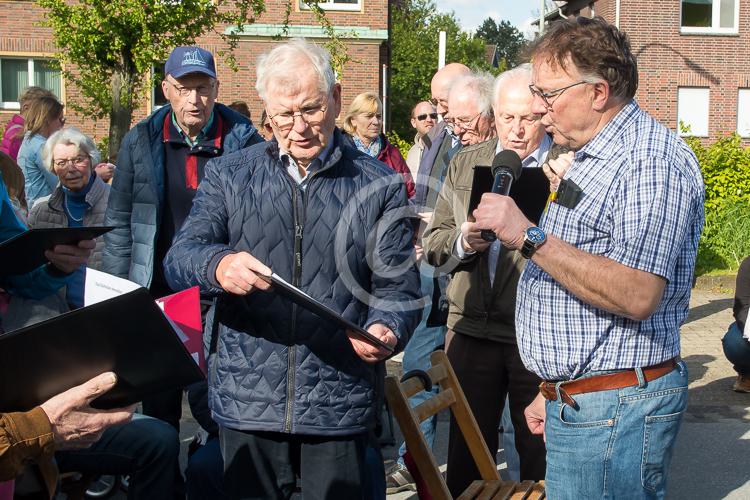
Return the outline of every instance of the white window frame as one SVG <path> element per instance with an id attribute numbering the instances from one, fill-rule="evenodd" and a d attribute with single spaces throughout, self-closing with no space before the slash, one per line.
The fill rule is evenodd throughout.
<path id="1" fill-rule="evenodd" d="M 156 85 L 153 85 L 151 89 L 151 113 L 157 110 L 167 104 L 156 104 Z M 153 65 L 151 68 L 151 81 L 154 82 L 155 70 Z M 160 63 L 163 69 L 165 63 Z"/>
<path id="2" fill-rule="evenodd" d="M 318 4 L 323 10 L 338 11 L 353 11 L 357 12 L 362 11 L 363 0 L 358 0 L 356 4 L 338 3 L 333 0 L 320 0 Z M 305 11 L 310 10 L 310 8 L 303 0 L 299 0 L 299 9 Z"/>
<path id="3" fill-rule="evenodd" d="M 710 103 L 710 87 L 681 86 L 683 87 L 678 87 L 677 94 L 677 131 L 680 136 L 708 137 L 710 132 L 710 112 L 711 108 Z M 680 110 L 680 90 L 700 90 L 705 92 L 707 99 L 705 105 L 705 130 L 696 130 L 695 124 L 685 123 L 685 125 L 690 125 L 690 133 L 685 133 L 681 130 L 680 123 L 682 118 Z M 695 111 L 698 107 L 693 103 L 689 103 L 688 109 Z"/>
<path id="4" fill-rule="evenodd" d="M 36 85 L 34 78 L 34 60 L 40 60 L 51 61 L 51 58 L 38 56 L 24 56 L 4 55 L 0 55 L 0 69 L 2 66 L 2 61 L 11 59 L 18 60 L 27 60 L 29 79 L 26 87 Z M 0 109 L 7 110 L 20 110 L 20 102 L 16 101 L 0 101 Z M 62 88 L 62 74 L 60 74 L 61 84 L 61 90 Z M 0 79 L 2 74 L 0 71 Z"/>
<path id="5" fill-rule="evenodd" d="M 750 137 L 750 88 L 738 88 L 737 105 L 737 119 L 736 130 L 740 137 L 745 138 Z M 741 108 L 741 97 L 744 93 L 745 97 L 745 106 Z M 744 116 L 744 123 L 741 122 Z"/>
<path id="6" fill-rule="evenodd" d="M 679 17 L 680 23 L 680 32 L 687 34 L 738 34 L 739 14 L 739 10 L 740 0 L 735 0 L 734 11 L 734 27 L 726 28 L 719 27 L 720 19 L 720 8 L 721 0 L 712 0 L 712 27 L 694 27 L 682 26 L 682 13 L 683 1 L 680 0 L 680 13 Z"/>

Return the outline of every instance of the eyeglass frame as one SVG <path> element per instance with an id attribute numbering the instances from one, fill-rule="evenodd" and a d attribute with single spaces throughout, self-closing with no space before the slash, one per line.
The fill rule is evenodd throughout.
<path id="1" fill-rule="evenodd" d="M 281 131 L 286 131 L 290 130 L 294 127 L 296 118 L 299 117 L 309 126 L 319 124 L 328 109 L 328 102 L 326 101 L 325 103 L 310 110 L 305 111 L 301 110 L 296 112 L 289 113 L 286 118 L 291 118 L 291 122 L 287 125 L 282 126 L 277 123 L 276 118 L 280 115 L 287 114 L 287 111 L 283 111 L 272 115 L 266 110 L 268 120 Z M 311 117 L 306 117 L 305 114 L 310 114 L 310 112 L 317 113 L 321 113 L 321 120 L 311 122 Z"/>
<path id="2" fill-rule="evenodd" d="M 445 108 L 447 108 L 448 100 L 449 99 L 439 98 L 431 98 L 427 101 L 434 106 L 442 105 Z"/>
<path id="3" fill-rule="evenodd" d="M 537 96 L 541 98 L 544 104 L 547 109 L 551 109 L 554 103 L 564 91 L 568 89 L 579 85 L 584 84 L 595 83 L 590 81 L 582 80 L 581 81 L 574 83 L 570 85 L 547 92 L 543 92 L 537 87 L 533 84 L 529 84 L 529 89 L 532 94 L 532 98 Z M 552 102 L 547 99 L 554 98 Z"/>
<path id="4" fill-rule="evenodd" d="M 74 166 L 84 166 L 87 160 L 91 163 L 91 157 L 88 155 L 82 155 L 78 154 L 75 158 L 71 158 L 55 160 L 53 158 L 52 163 L 55 169 L 59 168 L 61 169 L 71 164 Z"/>
<path id="5" fill-rule="evenodd" d="M 474 117 L 467 121 L 462 119 L 450 118 L 444 118 L 445 121 L 455 129 L 457 125 L 464 131 L 470 131 L 474 130 L 477 126 L 479 121 L 479 117 L 481 117 L 483 113 L 480 110 Z M 476 122 L 473 125 L 469 126 L 472 122 Z"/>
<path id="6" fill-rule="evenodd" d="M 212 95 L 212 93 L 216 86 L 216 82 L 212 81 L 209 85 L 201 85 L 194 87 L 187 87 L 173 82 L 166 78 L 165 77 L 164 81 L 173 87 L 177 92 L 179 96 L 183 97 L 187 97 L 194 91 L 201 97 L 208 97 Z M 200 88 L 205 87 L 207 90 L 202 91 Z"/>
<path id="7" fill-rule="evenodd" d="M 414 118 L 418 120 L 418 121 L 422 121 L 426 120 L 428 116 L 433 120 L 437 120 L 438 116 L 439 115 L 435 112 L 433 113 L 426 113 L 418 115 Z"/>

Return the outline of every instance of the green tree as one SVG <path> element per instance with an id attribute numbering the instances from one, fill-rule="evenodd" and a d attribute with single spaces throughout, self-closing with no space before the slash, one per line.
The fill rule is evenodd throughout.
<path id="1" fill-rule="evenodd" d="M 400 137 L 411 138 L 414 132 L 410 125 L 410 111 L 417 102 L 429 99 L 431 78 L 437 70 L 439 31 L 446 31 L 446 62 L 461 62 L 474 69 L 491 70 L 485 59 L 485 43 L 462 31 L 454 14 L 437 13 L 433 0 L 406 0 L 392 10 L 391 37 L 391 128 L 397 132 Z"/>
<path id="2" fill-rule="evenodd" d="M 503 20 L 498 24 L 493 19 L 488 17 L 476 31 L 475 36 L 483 40 L 488 44 L 493 44 L 497 46 L 499 60 L 504 60 L 507 67 L 511 68 L 519 64 L 523 49 L 526 47 L 526 40 L 521 32 L 507 21 Z"/>
<path id="3" fill-rule="evenodd" d="M 73 2 L 66 0 L 36 0 L 39 5 L 47 10 L 43 24 L 51 28 L 59 51 L 57 56 L 64 77 L 82 91 L 83 102 L 71 103 L 71 107 L 85 116 L 94 119 L 109 117 L 109 132 L 108 143 L 110 156 L 116 154 L 123 138 L 130 128 L 134 108 L 152 87 L 151 68 L 163 62 L 174 47 L 194 44 L 198 37 L 212 31 L 226 43 L 227 49 L 217 55 L 224 56 L 232 68 L 237 67 L 231 54 L 238 42 L 238 32 L 265 10 L 265 0 L 80 0 Z M 311 9 L 331 37 L 334 51 L 340 47 L 330 24 L 315 0 L 310 0 Z M 238 28 L 226 34 L 224 30 L 227 26 Z M 338 55 L 339 64 L 345 62 L 345 56 Z M 287 24 L 292 0 L 288 0 Z"/>

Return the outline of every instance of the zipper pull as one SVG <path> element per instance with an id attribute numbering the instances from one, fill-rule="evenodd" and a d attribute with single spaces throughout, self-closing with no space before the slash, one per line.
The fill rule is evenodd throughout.
<path id="1" fill-rule="evenodd" d="M 295 224 L 295 237 L 299 239 L 302 239 L 303 232 L 303 228 L 302 226 L 297 224 L 296 226 Z"/>

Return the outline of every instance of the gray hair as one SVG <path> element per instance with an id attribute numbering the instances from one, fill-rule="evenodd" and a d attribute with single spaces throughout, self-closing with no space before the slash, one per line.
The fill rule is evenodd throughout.
<path id="1" fill-rule="evenodd" d="M 479 111 L 482 115 L 487 116 L 492 115 L 492 94 L 493 78 L 488 72 L 476 72 L 471 74 L 457 78 L 451 87 L 450 94 L 459 91 L 463 94 L 473 95 L 476 100 Z"/>
<path id="2" fill-rule="evenodd" d="M 497 102 L 499 96 L 503 86 L 511 80 L 517 80 L 524 79 L 530 85 L 532 81 L 532 65 L 529 63 L 524 63 L 512 69 L 503 72 L 495 78 L 493 93 L 493 102 Z"/>
<path id="3" fill-rule="evenodd" d="M 300 64 L 301 60 L 309 63 L 318 75 L 320 91 L 327 94 L 331 93 L 336 82 L 336 78 L 330 62 L 331 56 L 327 50 L 302 38 L 296 38 L 277 46 L 258 58 L 256 73 L 256 89 L 261 99 L 266 100 L 269 84 L 273 82 L 274 87 L 292 87 L 298 83 L 300 76 Z"/>
<path id="4" fill-rule="evenodd" d="M 44 145 L 42 152 L 43 161 L 48 170 L 54 173 L 53 158 L 53 151 L 56 146 L 60 144 L 67 145 L 75 145 L 80 152 L 88 156 L 91 160 L 91 165 L 92 169 L 100 162 L 101 156 L 92 139 L 75 128 L 71 127 L 66 127 L 54 133 L 49 137 Z"/>

